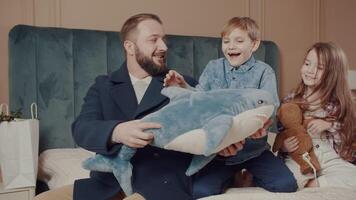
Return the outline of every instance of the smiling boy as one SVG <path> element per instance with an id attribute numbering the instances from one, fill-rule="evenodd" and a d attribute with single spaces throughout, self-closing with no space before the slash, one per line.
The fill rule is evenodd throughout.
<path id="1" fill-rule="evenodd" d="M 265 90 L 272 94 L 276 108 L 279 106 L 279 101 L 276 78 L 273 69 L 267 64 L 261 61 L 256 60 L 252 54 L 258 49 L 260 42 L 260 31 L 255 21 L 247 17 L 235 17 L 230 19 L 221 32 L 222 42 L 222 50 L 224 57 L 209 62 L 199 78 L 199 83 L 194 90 L 203 91 L 226 88 L 255 88 Z M 203 170 L 208 171 L 214 171 L 214 176 L 197 175 L 195 178 L 195 183 L 193 187 L 193 193 L 195 198 L 206 196 L 207 193 L 212 193 L 215 189 L 215 193 L 222 193 L 221 188 L 228 187 L 236 171 L 246 168 L 253 175 L 255 184 L 269 191 L 276 192 L 291 192 L 296 191 L 297 187 L 296 182 L 291 172 L 281 160 L 273 155 L 269 150 L 266 132 L 259 137 L 251 138 L 247 138 L 242 150 L 236 146 L 237 144 L 231 146 L 219 152 L 221 163 L 217 162 L 213 165 L 209 165 Z M 172 69 L 166 76 L 165 81 L 166 86 L 174 85 L 186 88 L 190 88 L 182 76 Z"/>

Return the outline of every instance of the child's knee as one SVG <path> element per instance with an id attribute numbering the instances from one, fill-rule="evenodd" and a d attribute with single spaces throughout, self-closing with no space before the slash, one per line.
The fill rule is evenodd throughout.
<path id="1" fill-rule="evenodd" d="M 285 176 L 287 177 L 283 177 L 283 179 L 276 180 L 275 182 L 268 184 L 266 184 L 264 188 L 269 191 L 272 192 L 293 192 L 297 191 L 298 187 L 297 183 L 294 177 L 292 176 Z"/>
<path id="2" fill-rule="evenodd" d="M 216 184 L 194 184 L 192 189 L 192 193 L 193 199 L 196 199 L 213 195 L 221 194 L 227 186 L 226 184 L 218 183 L 220 184 L 214 183 Z"/>
<path id="3" fill-rule="evenodd" d="M 207 185 L 194 185 L 192 193 L 193 199 L 196 199 L 209 196 L 211 195 L 220 194 L 222 192 L 220 187 L 214 187 Z"/>

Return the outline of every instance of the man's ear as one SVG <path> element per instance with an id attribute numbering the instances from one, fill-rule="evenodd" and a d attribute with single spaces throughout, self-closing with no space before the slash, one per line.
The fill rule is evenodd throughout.
<path id="1" fill-rule="evenodd" d="M 128 56 L 129 55 L 134 55 L 135 53 L 135 45 L 132 41 L 126 40 L 124 41 L 124 45 L 123 45 L 125 50 Z"/>
<path id="2" fill-rule="evenodd" d="M 253 41 L 253 47 L 252 52 L 255 52 L 258 48 L 260 44 L 261 40 L 258 39 L 258 40 Z"/>

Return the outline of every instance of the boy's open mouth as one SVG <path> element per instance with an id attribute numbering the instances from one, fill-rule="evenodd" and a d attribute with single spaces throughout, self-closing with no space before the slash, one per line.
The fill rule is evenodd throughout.
<path id="1" fill-rule="evenodd" d="M 228 53 L 229 57 L 234 58 L 235 58 L 241 55 L 241 53 Z"/>

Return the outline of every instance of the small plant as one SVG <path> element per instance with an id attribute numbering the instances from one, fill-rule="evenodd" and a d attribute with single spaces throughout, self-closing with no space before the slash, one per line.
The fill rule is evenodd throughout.
<path id="1" fill-rule="evenodd" d="M 8 115 L 3 112 L 1 112 L 0 119 L 0 123 L 4 121 L 9 121 L 7 122 L 14 120 L 16 118 L 21 118 L 22 114 L 19 110 L 15 112 L 12 112 Z"/>

